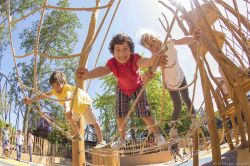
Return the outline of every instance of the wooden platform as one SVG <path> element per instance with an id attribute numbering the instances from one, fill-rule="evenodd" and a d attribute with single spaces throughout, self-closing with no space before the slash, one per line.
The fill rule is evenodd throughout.
<path id="1" fill-rule="evenodd" d="M 250 166 L 250 153 L 248 148 L 243 149 L 239 150 L 237 152 L 237 164 L 240 165 Z"/>
<path id="2" fill-rule="evenodd" d="M 138 155 L 132 155 L 121 157 L 121 162 L 120 160 L 121 166 L 130 166 L 143 165 L 147 164 L 164 163 L 173 160 L 173 159 L 169 151 L 162 151 L 160 152 L 148 154 Z"/>

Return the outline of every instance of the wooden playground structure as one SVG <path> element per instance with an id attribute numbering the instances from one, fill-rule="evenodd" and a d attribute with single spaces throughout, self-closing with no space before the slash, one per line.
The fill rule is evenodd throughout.
<path id="1" fill-rule="evenodd" d="M 197 28 L 201 30 L 200 38 L 199 42 L 190 44 L 189 47 L 196 62 L 197 73 L 199 71 L 204 99 L 206 115 L 205 119 L 197 119 L 198 127 L 188 134 L 182 137 L 180 141 L 183 141 L 188 138 L 192 138 L 193 153 L 192 157 L 194 166 L 199 166 L 199 147 L 198 132 L 202 133 L 199 128 L 205 123 L 208 125 L 210 145 L 212 152 L 212 162 L 216 165 L 220 165 L 221 161 L 221 153 L 220 144 L 224 139 L 224 135 L 230 150 L 235 149 L 231 136 L 231 132 L 227 121 L 231 121 L 235 140 L 237 145 L 241 148 L 248 148 L 250 151 L 250 106 L 247 97 L 247 93 L 250 89 L 250 23 L 249 18 L 250 2 L 246 0 L 233 0 L 233 6 L 222 0 L 207 0 L 209 1 L 190 0 L 192 9 L 189 11 L 179 3 L 159 1 L 159 5 L 162 5 L 173 14 L 172 22 L 169 27 L 168 21 L 165 19 L 167 26 L 166 28 L 161 20 L 162 25 L 166 30 L 166 39 L 168 38 L 175 22 L 185 35 L 191 35 Z M 80 166 L 88 164 L 85 158 L 85 152 L 92 154 L 92 163 L 96 165 L 102 165 L 113 166 L 138 164 L 138 160 L 146 161 L 140 165 L 154 162 L 161 162 L 172 160 L 171 155 L 166 150 L 168 145 L 161 147 L 149 146 L 149 142 L 143 141 L 133 144 L 127 143 L 126 147 L 118 151 L 107 149 L 85 149 L 84 141 L 72 141 L 72 166 Z M 100 0 L 96 0 L 96 6 L 91 8 L 73 9 L 76 10 L 88 10 L 92 12 L 91 18 L 89 24 L 87 36 L 80 53 L 78 54 L 57 58 L 59 59 L 75 57 L 80 57 L 78 67 L 85 67 L 87 62 L 91 47 L 95 41 L 104 21 L 106 17 L 104 16 L 98 28 L 97 25 L 98 10 L 107 9 L 107 12 L 113 5 L 115 0 L 111 0 L 107 5 L 100 6 Z M 223 126 L 223 136 L 219 137 L 216 124 L 213 102 L 216 103 Z M 219 67 L 221 77 L 216 77 L 211 70 L 212 67 L 207 60 L 206 56 L 209 52 Z M 39 10 L 43 11 L 48 8 L 58 10 L 74 10 L 70 8 L 61 8 L 54 6 L 48 6 L 45 1 Z M 53 59 L 53 55 L 48 55 L 44 53 L 39 53 L 39 50 L 35 50 L 31 53 L 37 56 Z M 247 14 L 242 13 L 237 4 L 243 2 L 246 6 Z M 78 126 L 83 136 L 84 134 L 84 120 L 80 118 Z M 77 88 L 86 89 L 83 81 L 76 80 Z M 10 13 L 8 13 L 9 19 L 10 34 L 11 34 L 11 26 L 13 22 L 22 20 L 29 15 L 17 20 L 10 20 Z M 28 88 L 36 93 L 40 93 L 35 85 L 34 88 Z M 23 89 L 27 88 L 23 83 L 19 83 Z M 13 42 L 10 35 L 10 42 L 13 46 Z M 117 3 L 116 10 L 119 6 L 120 0 Z M 13 58 L 17 57 L 13 50 Z M 40 30 L 41 24 L 39 24 L 38 32 Z M 163 161 L 162 156 L 166 157 Z M 206 144 L 206 140 L 202 141 Z"/>

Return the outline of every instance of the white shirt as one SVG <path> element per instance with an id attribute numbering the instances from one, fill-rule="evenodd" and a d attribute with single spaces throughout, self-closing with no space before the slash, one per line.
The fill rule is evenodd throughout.
<path id="1" fill-rule="evenodd" d="M 35 137 L 31 134 L 30 136 L 29 134 L 28 141 L 28 146 L 33 146 L 34 138 Z"/>
<path id="2" fill-rule="evenodd" d="M 16 144 L 19 145 L 23 145 L 24 138 L 22 134 L 17 134 L 16 139 Z"/>
<path id="3" fill-rule="evenodd" d="M 182 83 L 184 79 L 184 74 L 179 64 L 179 62 L 177 56 L 177 51 L 175 47 L 174 46 L 174 40 L 171 40 L 167 42 L 167 49 L 165 52 L 165 53 L 167 57 L 167 66 L 168 67 L 164 68 L 164 77 L 166 85 L 169 88 L 179 88 Z"/>

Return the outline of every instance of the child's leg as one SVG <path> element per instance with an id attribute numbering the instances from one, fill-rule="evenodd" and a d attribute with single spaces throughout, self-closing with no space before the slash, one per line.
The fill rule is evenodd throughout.
<path id="1" fill-rule="evenodd" d="M 151 111 L 150 113 L 148 102 L 147 99 L 146 92 L 144 91 L 140 98 L 140 99 L 137 104 L 136 107 L 137 107 L 137 111 L 136 113 L 138 117 L 141 117 L 146 124 L 148 126 L 152 126 L 148 128 L 150 129 L 149 130 L 155 134 L 159 133 L 159 128 L 157 126 L 153 126 L 155 123 L 155 121 L 151 115 Z M 139 89 L 134 93 L 133 92 L 132 97 L 134 101 L 136 100 L 138 93 L 139 95 L 140 89 Z"/>
<path id="2" fill-rule="evenodd" d="M 92 106 L 89 106 L 87 111 L 84 112 L 83 115 L 87 124 L 93 125 L 94 128 L 97 136 L 98 142 L 102 142 L 103 140 L 103 138 L 101 130 L 99 125 L 94 115 L 92 110 Z"/>
<path id="3" fill-rule="evenodd" d="M 191 157 L 193 155 L 192 146 L 189 146 L 190 154 Z"/>
<path id="4" fill-rule="evenodd" d="M 176 154 L 182 159 L 183 159 L 180 153 L 180 149 L 178 144 L 177 143 Z"/>
<path id="5" fill-rule="evenodd" d="M 179 92 L 177 91 L 169 91 L 170 96 L 172 100 L 174 109 L 172 115 L 172 121 L 174 121 L 178 120 L 179 115 L 182 107 L 181 102 L 181 97 Z"/>
<path id="6" fill-rule="evenodd" d="M 72 112 L 67 112 L 66 115 L 66 117 L 70 124 L 74 132 L 74 135 L 79 135 L 80 137 L 80 132 L 76 122 L 73 120 L 73 117 Z"/>
<path id="7" fill-rule="evenodd" d="M 178 151 L 177 154 L 181 159 L 183 159 L 180 153 Z"/>
<path id="8" fill-rule="evenodd" d="M 195 111 L 190 98 L 189 97 L 189 93 L 188 88 L 185 89 L 180 91 L 182 100 L 183 100 L 186 105 L 189 112 L 191 111 L 189 110 L 192 110 L 192 114 L 195 114 Z M 183 87 L 187 85 L 186 79 L 184 78 L 182 85 L 179 87 Z"/>
<path id="9" fill-rule="evenodd" d="M 93 124 L 93 125 L 97 136 L 98 142 L 102 142 L 103 140 L 102 132 L 101 131 L 100 127 L 98 123 L 97 123 Z"/>
<path id="10" fill-rule="evenodd" d="M 128 108 L 131 97 L 129 96 L 121 91 L 119 87 L 116 90 L 116 118 L 118 130 L 121 139 L 125 140 L 126 130 L 126 124 L 123 125 L 125 118 L 128 113 L 129 107 Z"/>
<path id="11" fill-rule="evenodd" d="M 175 161 L 178 161 L 176 159 L 176 155 L 174 151 L 173 154 L 173 156 Z"/>
<path id="12" fill-rule="evenodd" d="M 155 124 L 155 121 L 152 116 L 147 116 L 149 117 L 142 117 L 143 121 L 145 122 L 147 126 L 152 126 L 148 128 L 150 129 L 149 130 L 154 134 L 158 134 L 160 131 L 157 125 L 153 125 Z"/>
<path id="13" fill-rule="evenodd" d="M 120 135 L 120 139 L 121 137 L 124 141 L 125 140 L 126 132 L 126 126 L 125 128 L 126 124 L 123 125 L 125 126 L 122 126 L 125 120 L 125 117 L 117 117 L 116 119 L 117 123 L 118 131 Z"/>

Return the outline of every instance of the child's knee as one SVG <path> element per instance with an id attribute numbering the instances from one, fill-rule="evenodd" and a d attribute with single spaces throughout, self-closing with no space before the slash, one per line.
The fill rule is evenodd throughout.
<path id="1" fill-rule="evenodd" d="M 68 119 L 72 119 L 73 117 L 72 113 L 70 112 L 68 112 L 67 111 L 66 116 Z"/>
<path id="2" fill-rule="evenodd" d="M 98 122 L 94 122 L 96 123 L 90 124 L 93 125 L 95 127 L 99 127 L 100 126 Z"/>

